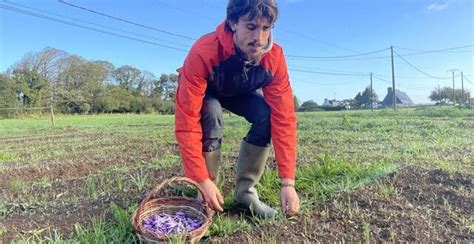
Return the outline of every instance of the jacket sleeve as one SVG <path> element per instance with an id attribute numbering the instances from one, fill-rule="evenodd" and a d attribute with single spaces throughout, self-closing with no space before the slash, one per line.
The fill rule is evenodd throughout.
<path id="1" fill-rule="evenodd" d="M 276 56 L 277 63 L 275 67 L 274 78 L 269 85 L 264 88 L 264 97 L 271 109 L 271 135 L 280 178 L 285 178 L 294 179 L 296 172 L 297 143 L 296 138 L 296 125 L 297 121 L 294 109 L 294 99 L 291 87 L 290 85 L 286 62 L 282 50 Z"/>
<path id="2" fill-rule="evenodd" d="M 179 81 L 175 101 L 175 133 L 182 159 L 185 176 L 200 183 L 209 178 L 209 176 L 202 152 L 202 130 L 200 120 L 201 116 L 200 113 L 207 84 L 206 80 L 209 72 L 203 59 L 196 49 L 192 48 L 185 61 L 183 66 L 180 71 L 179 76 Z"/>

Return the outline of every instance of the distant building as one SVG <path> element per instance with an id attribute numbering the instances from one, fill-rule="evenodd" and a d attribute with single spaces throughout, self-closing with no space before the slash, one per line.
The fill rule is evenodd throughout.
<path id="1" fill-rule="evenodd" d="M 395 90 L 396 102 L 397 106 L 406 107 L 412 106 L 416 105 L 413 102 L 406 93 L 397 89 Z M 389 107 L 393 106 L 393 95 L 392 88 L 390 87 L 388 87 L 387 94 L 381 103 L 383 107 Z"/>
<path id="2" fill-rule="evenodd" d="M 322 106 L 330 106 L 334 107 L 342 105 L 341 104 L 341 102 L 340 102 L 335 99 L 330 100 L 326 98 L 325 98 L 323 103 Z"/>

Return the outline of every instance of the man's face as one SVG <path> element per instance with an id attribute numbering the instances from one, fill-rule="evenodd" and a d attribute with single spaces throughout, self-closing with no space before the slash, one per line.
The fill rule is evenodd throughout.
<path id="1" fill-rule="evenodd" d="M 272 26 L 266 18 L 256 18 L 252 20 L 248 20 L 247 16 L 243 16 L 236 22 L 231 22 L 230 25 L 231 28 L 234 33 L 233 37 L 234 43 L 239 50 L 245 55 L 245 59 L 250 60 L 259 59 L 264 47 L 268 44 L 268 39 L 270 35 Z"/>

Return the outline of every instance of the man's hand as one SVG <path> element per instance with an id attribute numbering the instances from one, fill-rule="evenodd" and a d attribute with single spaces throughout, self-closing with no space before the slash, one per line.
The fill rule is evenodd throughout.
<path id="1" fill-rule="evenodd" d="M 223 211 L 222 204 L 223 206 L 224 201 L 222 196 L 220 192 L 216 186 L 210 179 L 207 179 L 203 181 L 199 183 L 198 183 L 202 190 L 204 195 L 204 198 L 209 206 L 211 208 L 216 211 L 221 212 Z"/>
<path id="2" fill-rule="evenodd" d="M 282 186 L 281 189 L 280 196 L 282 211 L 288 216 L 292 216 L 298 213 L 300 204 L 298 195 L 297 194 L 294 187 L 294 180 L 286 179 L 281 179 Z"/>

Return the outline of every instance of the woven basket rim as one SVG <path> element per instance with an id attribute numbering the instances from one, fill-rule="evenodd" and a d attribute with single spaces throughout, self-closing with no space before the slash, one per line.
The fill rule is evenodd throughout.
<path id="1" fill-rule="evenodd" d="M 202 201 L 195 198 L 182 196 L 157 197 L 157 193 L 162 189 L 172 183 L 179 182 L 184 182 L 188 184 L 193 185 L 204 195 L 202 190 L 197 183 L 190 179 L 185 177 L 173 177 L 162 182 L 162 183 L 147 194 L 133 214 L 131 220 L 133 228 L 137 235 L 144 237 L 148 239 L 157 241 L 157 242 L 170 240 L 174 236 L 181 235 L 179 234 L 173 234 L 151 233 L 142 230 L 142 222 L 145 217 L 143 216 L 150 216 L 154 214 L 162 213 L 164 211 L 159 211 L 168 208 L 173 208 L 179 211 L 185 211 L 187 209 L 192 211 L 202 218 L 203 224 L 198 228 L 189 232 L 180 234 L 186 236 L 187 239 L 193 242 L 198 240 L 204 236 L 211 223 L 214 212 L 213 212 L 204 199 Z M 151 209 L 149 208 L 157 208 L 144 215 L 142 214 Z M 172 204 L 182 204 L 176 206 Z"/>

